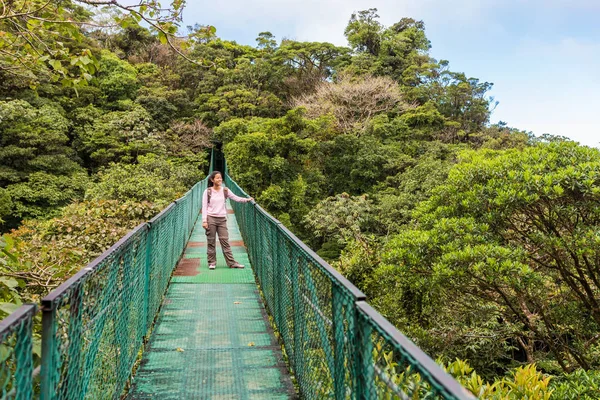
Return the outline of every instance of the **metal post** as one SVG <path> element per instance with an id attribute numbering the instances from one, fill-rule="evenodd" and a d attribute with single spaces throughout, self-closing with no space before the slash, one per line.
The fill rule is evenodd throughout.
<path id="1" fill-rule="evenodd" d="M 146 257 L 144 291 L 144 302 L 145 318 L 146 322 L 145 327 L 145 334 L 144 336 L 148 335 L 149 330 L 154 318 L 149 315 L 150 311 L 150 278 L 152 270 L 153 240 L 154 231 L 152 225 L 149 221 L 147 224 L 148 228 L 146 238 Z"/>
<path id="2" fill-rule="evenodd" d="M 345 370 L 344 366 L 345 356 L 344 314 L 343 299 L 343 295 L 340 288 L 334 284 L 332 286 L 332 309 L 334 352 L 334 371 L 332 371 L 334 376 L 334 390 L 336 400 L 340 400 L 345 398 Z"/>
<path id="3" fill-rule="evenodd" d="M 300 386 L 304 382 L 303 375 L 303 365 L 304 353 L 303 349 L 304 345 L 303 329 L 304 323 L 304 314 L 301 301 L 299 288 L 300 282 L 300 263 L 298 257 L 294 257 L 292 249 L 290 249 L 290 259 L 293 260 L 291 267 L 293 296 L 294 318 L 294 357 L 289 359 L 293 362 L 294 371 Z"/>
<path id="4" fill-rule="evenodd" d="M 56 310 L 55 305 L 51 302 L 46 302 L 42 301 L 42 354 L 41 377 L 41 387 L 40 400 L 53 400 L 55 392 L 55 384 L 54 380 L 56 364 L 54 356 L 54 348 L 56 344 Z"/>
<path id="5" fill-rule="evenodd" d="M 355 375 L 357 378 L 357 389 L 356 398 L 360 400 L 367 399 L 372 399 L 376 398 L 374 383 L 373 352 L 373 345 L 371 337 L 372 333 L 372 326 L 368 324 L 366 319 L 357 312 L 357 316 L 355 319 L 357 331 L 355 338 L 355 343 L 354 350 L 357 357 L 357 361 L 355 365 Z"/>

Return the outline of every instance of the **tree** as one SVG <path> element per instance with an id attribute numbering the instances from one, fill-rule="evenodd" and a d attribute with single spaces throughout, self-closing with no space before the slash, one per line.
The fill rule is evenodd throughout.
<path id="1" fill-rule="evenodd" d="M 569 371 L 576 367 L 591 368 L 600 363 L 595 350 L 600 318 L 598 306 L 600 258 L 598 251 L 600 220 L 600 151 L 570 142 L 560 142 L 504 152 L 479 151 L 466 154 L 462 162 L 452 169 L 446 182 L 434 190 L 432 197 L 419 208 L 417 228 L 403 232 L 391 240 L 383 257 L 384 264 L 374 276 L 373 282 L 379 282 L 381 290 L 375 301 L 393 320 L 414 319 L 435 338 L 435 326 L 470 327 L 454 338 L 463 344 L 472 330 L 490 333 L 490 326 L 500 334 L 492 334 L 498 344 L 512 344 L 519 347 L 526 361 L 533 362 L 551 357 L 557 368 Z M 452 308 L 443 306 L 450 301 Z M 552 370 L 551 362 L 545 367 Z"/>
<path id="2" fill-rule="evenodd" d="M 488 91 L 492 88 L 493 84 L 488 82 L 481 82 L 475 78 L 467 78 L 465 74 L 453 72 L 449 70 L 447 61 L 441 61 L 430 74 L 426 82 L 422 85 L 406 92 L 407 98 L 422 103 L 431 101 L 447 120 L 441 136 L 442 140 L 452 142 L 468 142 L 472 134 L 476 133 L 482 130 L 489 120 L 494 99 L 487 96 Z"/>
<path id="3" fill-rule="evenodd" d="M 379 68 L 378 74 L 387 75 L 404 85 L 413 86 L 421 83 L 420 75 L 426 73 L 433 63 L 432 59 L 428 53 L 431 47 L 430 42 L 426 36 L 424 23 L 410 18 L 402 18 L 401 20 L 385 30 L 382 34 L 380 50 L 378 54 Z"/>
<path id="4" fill-rule="evenodd" d="M 127 62 L 119 59 L 116 55 L 105 50 L 102 52 L 98 67 L 99 71 L 95 82 L 105 97 L 107 102 L 115 102 L 121 100 L 135 99 L 139 84 L 137 77 L 137 72 L 135 68 Z"/>
<path id="5" fill-rule="evenodd" d="M 257 48 L 269 52 L 271 52 L 275 50 L 277 46 L 277 42 L 274 35 L 270 32 L 260 32 L 256 40 L 257 44 Z"/>
<path id="6" fill-rule="evenodd" d="M 147 156 L 139 156 L 137 164 L 112 164 L 98 173 L 98 182 L 90 186 L 86 194 L 86 199 L 93 200 L 104 200 L 135 201 L 141 202 L 146 201 L 165 206 L 184 194 L 186 190 L 202 178 L 201 172 L 193 165 L 177 165 L 157 156 L 151 155 Z"/>
<path id="7" fill-rule="evenodd" d="M 106 166 L 111 162 L 134 162 L 138 156 L 150 153 L 164 154 L 165 148 L 158 134 L 152 131 L 152 119 L 149 113 L 139 105 L 134 105 L 127 111 L 114 111 L 105 113 L 93 106 L 77 109 L 75 113 L 76 122 L 74 147 L 78 150 L 82 157 L 93 170 L 97 170 L 99 167 Z"/>
<path id="8" fill-rule="evenodd" d="M 381 43 L 381 35 L 383 27 L 377 20 L 379 16 L 375 7 L 370 9 L 361 11 L 352 14 L 344 33 L 349 43 L 354 50 L 358 52 L 365 52 L 373 56 L 378 55 Z"/>
<path id="9" fill-rule="evenodd" d="M 362 133 L 375 115 L 393 111 L 398 112 L 403 111 L 409 107 L 403 100 L 399 87 L 394 81 L 386 77 L 374 77 L 366 76 L 355 78 L 347 74 L 341 74 L 335 82 L 319 82 L 314 93 L 305 94 L 294 99 L 294 107 L 304 107 L 307 111 L 307 117 L 312 118 L 331 114 L 335 117 L 342 132 L 348 132 L 353 130 L 359 134 Z"/>
<path id="10" fill-rule="evenodd" d="M 332 77 L 336 69 L 345 64 L 349 61 L 349 57 L 350 49 L 343 47 L 339 47 L 329 43 L 317 42 L 300 42 L 289 40 L 284 40 L 273 55 L 273 61 L 280 65 L 280 74 L 284 82 L 286 89 L 285 95 L 290 97 L 312 92 L 318 84 Z"/>
<path id="11" fill-rule="evenodd" d="M 97 63 L 89 48 L 78 49 L 69 45 L 69 41 L 80 43 L 85 40 L 83 28 L 102 28 L 91 21 L 92 13 L 87 9 L 107 6 L 118 13 L 114 21 L 123 28 L 137 25 L 141 22 L 147 24 L 157 32 L 160 41 L 168 44 L 181 55 L 187 58 L 173 42 L 184 3 L 183 1 L 173 1 L 169 9 L 162 8 L 158 2 L 151 0 L 144 0 L 130 5 L 114 0 L 68 0 L 57 2 L 41 0 L 14 0 L 3 3 L 0 13 L 0 31 L 4 32 L 0 37 L 0 71 L 21 77 L 27 81 L 34 83 L 44 74 L 55 81 L 60 80 L 66 86 L 78 85 L 90 80 L 97 67 Z"/>
<path id="12" fill-rule="evenodd" d="M 46 217 L 73 200 L 81 198 L 88 178 L 79 163 L 75 153 L 69 146 L 69 122 L 62 114 L 60 109 L 54 105 L 46 105 L 36 108 L 24 100 L 0 102 L 0 187 L 5 188 L 10 197 L 12 208 L 10 217 L 5 214 L 9 227 L 13 227 L 21 218 Z"/>

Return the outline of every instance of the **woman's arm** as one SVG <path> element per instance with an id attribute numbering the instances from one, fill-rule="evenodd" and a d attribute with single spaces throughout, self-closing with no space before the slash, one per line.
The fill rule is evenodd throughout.
<path id="1" fill-rule="evenodd" d="M 252 197 L 246 198 L 241 197 L 236 195 L 230 190 L 228 190 L 228 198 L 236 202 L 240 202 L 243 203 L 252 201 L 253 199 Z"/>
<path id="2" fill-rule="evenodd" d="M 209 188 L 207 188 L 204 192 L 202 198 L 202 210 L 201 208 L 202 214 L 202 221 L 203 223 L 207 222 L 207 220 L 208 214 L 207 216 L 208 202 L 207 191 L 211 189 Z"/>

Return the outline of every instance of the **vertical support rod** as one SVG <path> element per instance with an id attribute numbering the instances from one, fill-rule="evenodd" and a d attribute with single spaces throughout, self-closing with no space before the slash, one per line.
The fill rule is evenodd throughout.
<path id="1" fill-rule="evenodd" d="M 372 333 L 372 327 L 367 321 L 365 317 L 361 315 L 357 311 L 357 317 L 355 318 L 357 330 L 357 334 L 355 338 L 356 342 L 354 350 L 357 356 L 356 369 L 355 374 L 357 378 L 357 394 L 356 398 L 360 400 L 367 399 L 375 399 L 377 395 L 374 385 L 373 349 L 373 345 L 371 337 Z"/>
<path id="2" fill-rule="evenodd" d="M 54 382 L 56 374 L 56 361 L 54 356 L 56 343 L 56 309 L 55 304 L 49 302 L 46 304 L 42 304 L 42 354 L 41 377 L 41 391 L 40 396 L 41 400 L 51 400 L 54 398 L 56 381 Z"/>
<path id="3" fill-rule="evenodd" d="M 334 377 L 334 391 L 336 400 L 340 400 L 345 399 L 345 370 L 344 366 L 345 356 L 344 313 L 343 300 L 343 294 L 338 286 L 332 283 L 332 309 L 334 352 L 334 369 L 333 373 Z"/>
<path id="4" fill-rule="evenodd" d="M 300 386 L 301 391 L 304 380 L 303 375 L 303 365 L 304 353 L 303 349 L 304 339 L 303 335 L 304 317 L 303 319 L 304 314 L 301 300 L 299 287 L 301 282 L 300 265 L 299 257 L 295 256 L 293 251 L 290 247 L 290 259 L 293 260 L 291 267 L 293 297 L 294 319 L 294 357 L 292 358 L 293 362 L 294 371 Z"/>
<path id="5" fill-rule="evenodd" d="M 152 270 L 153 238 L 154 230 L 152 225 L 149 221 L 147 224 L 148 228 L 146 238 L 146 254 L 144 292 L 144 299 L 145 321 L 146 321 L 145 328 L 145 336 L 148 335 L 150 327 L 154 318 L 150 316 L 150 278 Z"/>

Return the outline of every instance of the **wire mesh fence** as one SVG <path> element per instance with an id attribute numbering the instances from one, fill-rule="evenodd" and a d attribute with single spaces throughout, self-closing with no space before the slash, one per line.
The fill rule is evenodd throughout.
<path id="1" fill-rule="evenodd" d="M 43 324 L 42 344 L 41 399 L 88 399 L 118 398 L 126 386 L 144 340 L 149 334 L 174 268 L 183 251 L 201 205 L 200 199 L 207 182 L 202 181 L 147 223 L 142 223 L 89 265 L 42 300 Z"/>
<path id="2" fill-rule="evenodd" d="M 41 382 L 34 386 L 33 378 L 41 369 L 34 369 L 33 339 L 34 319 L 37 307 L 31 305 L 24 306 L 0 322 L 0 399 L 28 399 L 40 397 L 44 399 L 118 399 L 127 384 L 145 339 L 150 333 L 174 268 L 183 251 L 201 206 L 201 196 L 207 184 L 205 180 L 198 183 L 181 198 L 177 200 L 150 221 L 139 225 L 113 246 L 42 300 L 42 341 Z"/>
<path id="3" fill-rule="evenodd" d="M 33 320 L 36 314 L 37 308 L 35 305 L 23 305 L 16 311 L 0 322 L 0 399 L 28 399 L 32 397 L 33 393 L 33 374 L 34 370 L 33 353 Z"/>
<path id="4" fill-rule="evenodd" d="M 290 365 L 303 399 L 475 399 L 439 366 L 365 302 L 365 295 L 305 245 L 298 238 L 258 205 L 236 204 L 232 205 L 268 310 L 278 330 Z M 248 195 L 227 175 L 225 179 L 228 188 L 240 196 Z"/>

